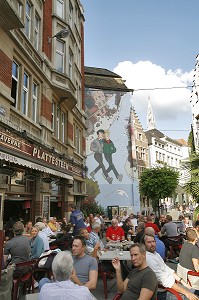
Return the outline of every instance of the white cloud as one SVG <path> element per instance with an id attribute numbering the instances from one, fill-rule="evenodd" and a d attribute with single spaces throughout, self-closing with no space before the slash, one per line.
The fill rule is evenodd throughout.
<path id="1" fill-rule="evenodd" d="M 156 127 L 159 129 L 163 128 L 168 128 L 168 125 L 165 127 L 164 121 L 171 122 L 172 126 L 176 128 L 183 128 L 183 122 L 181 125 L 180 120 L 187 118 L 187 123 L 186 128 L 189 127 L 191 120 L 191 109 L 189 100 L 190 100 L 191 89 L 184 88 L 187 86 L 191 86 L 193 78 L 193 71 L 188 72 L 184 72 L 180 69 L 167 71 L 162 67 L 155 64 L 149 61 L 140 61 L 136 63 L 129 61 L 125 61 L 120 63 L 114 68 L 114 72 L 120 75 L 126 82 L 127 87 L 135 90 L 133 94 L 133 100 L 136 111 L 142 122 L 143 127 L 146 128 L 147 104 L 148 96 L 150 96 L 151 102 L 155 116 L 156 122 Z M 179 124 L 175 124 L 175 120 L 179 120 Z M 174 87 L 183 87 L 181 88 L 172 88 Z M 141 90 L 143 89 L 150 89 L 148 90 Z"/>

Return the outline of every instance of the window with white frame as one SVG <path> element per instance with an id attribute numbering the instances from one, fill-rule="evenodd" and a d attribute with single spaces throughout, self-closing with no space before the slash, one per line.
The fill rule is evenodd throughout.
<path id="1" fill-rule="evenodd" d="M 82 144 L 82 132 L 77 125 L 74 125 L 74 141 L 75 151 L 79 154 L 81 154 Z"/>
<path id="2" fill-rule="evenodd" d="M 68 67 L 69 68 L 68 71 L 68 75 L 71 80 L 72 78 L 72 73 L 73 59 L 73 54 L 71 50 L 69 50 L 69 54 Z"/>
<path id="3" fill-rule="evenodd" d="M 58 40 L 56 40 L 56 69 L 58 72 L 62 72 L 63 74 L 64 70 L 64 43 Z"/>
<path id="4" fill-rule="evenodd" d="M 75 6 L 75 24 L 78 29 L 78 20 L 79 22 L 78 15 L 78 8 L 79 7 Z"/>
<path id="5" fill-rule="evenodd" d="M 55 102 L 52 102 L 52 109 L 51 116 L 52 114 L 51 121 L 51 127 L 54 131 L 55 125 Z"/>
<path id="6" fill-rule="evenodd" d="M 32 98 L 32 118 L 34 122 L 36 122 L 37 116 L 37 111 L 38 95 L 38 86 L 34 81 L 33 83 Z"/>
<path id="7" fill-rule="evenodd" d="M 56 13 L 60 18 L 64 18 L 64 1 L 62 0 L 57 0 L 56 3 Z"/>
<path id="8" fill-rule="evenodd" d="M 158 159 L 158 151 L 156 151 L 156 162 Z"/>
<path id="9" fill-rule="evenodd" d="M 39 49 L 39 45 L 40 31 L 40 19 L 37 14 L 36 16 L 35 14 L 35 22 L 34 37 L 34 45 L 37 50 Z"/>
<path id="10" fill-rule="evenodd" d="M 58 140 L 60 137 L 60 109 L 57 105 L 56 121 L 56 136 Z"/>
<path id="11" fill-rule="evenodd" d="M 145 148 L 141 148 L 141 158 L 142 160 L 146 160 L 146 149 Z"/>
<path id="12" fill-rule="evenodd" d="M 66 115 L 63 111 L 61 114 L 61 139 L 62 143 L 65 143 L 65 139 L 66 125 Z"/>
<path id="13" fill-rule="evenodd" d="M 18 8 L 17 6 L 18 13 L 20 18 L 22 18 L 23 6 L 20 0 L 19 2 L 18 0 L 17 4 Z"/>
<path id="14" fill-rule="evenodd" d="M 25 26 L 25 32 L 26 36 L 30 39 L 31 27 L 31 5 L 29 1 L 27 1 L 26 4 L 26 11 Z"/>
<path id="15" fill-rule="evenodd" d="M 16 108 L 17 107 L 18 93 L 19 76 L 19 65 L 14 61 L 13 60 L 12 67 L 12 80 L 11 93 L 11 97 L 15 100 L 13 104 Z"/>
<path id="16" fill-rule="evenodd" d="M 28 112 L 28 97 L 29 81 L 29 77 L 25 71 L 24 73 L 23 80 L 23 84 L 22 99 L 22 104 L 21 109 L 23 114 L 27 116 Z"/>
<path id="17" fill-rule="evenodd" d="M 72 29 L 73 26 L 73 7 L 71 1 L 69 1 L 69 24 Z"/>

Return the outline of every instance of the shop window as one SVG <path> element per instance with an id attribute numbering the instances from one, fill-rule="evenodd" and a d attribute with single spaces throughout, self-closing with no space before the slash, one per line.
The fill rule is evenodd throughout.
<path id="1" fill-rule="evenodd" d="M 79 181 L 74 181 L 74 189 L 73 187 L 74 191 L 74 192 L 81 193 L 81 182 Z"/>

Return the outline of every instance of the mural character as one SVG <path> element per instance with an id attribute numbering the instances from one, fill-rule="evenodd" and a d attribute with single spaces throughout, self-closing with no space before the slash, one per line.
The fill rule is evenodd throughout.
<path id="1" fill-rule="evenodd" d="M 94 152 L 94 159 L 97 161 L 98 165 L 90 174 L 90 175 L 94 181 L 95 179 L 95 175 L 98 171 L 102 169 L 103 175 L 110 185 L 112 183 L 113 179 L 112 177 L 109 177 L 108 173 L 103 163 L 103 154 L 104 136 L 104 131 L 103 129 L 99 129 L 97 132 L 97 139 L 96 139 L 92 141 L 90 146 L 90 150 Z"/>
<path id="2" fill-rule="evenodd" d="M 103 144 L 103 150 L 104 156 L 109 165 L 108 169 L 105 171 L 108 173 L 112 170 L 116 178 L 120 181 L 122 181 L 123 175 L 118 173 L 112 160 L 112 154 L 116 152 L 116 148 L 113 143 L 110 139 L 110 133 L 107 129 L 104 133 L 104 137 L 105 137 Z"/>
<path id="3" fill-rule="evenodd" d="M 87 130 L 87 137 L 95 132 L 95 126 L 98 127 L 101 125 L 101 118 L 104 118 L 105 116 L 110 117 L 112 117 L 117 111 L 118 106 L 120 102 L 121 96 L 115 96 L 115 107 L 111 108 L 110 108 L 108 104 L 109 99 L 114 95 L 110 92 L 105 92 L 101 90 L 95 90 L 93 91 L 87 91 L 85 99 L 85 111 L 87 118 L 86 122 Z"/>

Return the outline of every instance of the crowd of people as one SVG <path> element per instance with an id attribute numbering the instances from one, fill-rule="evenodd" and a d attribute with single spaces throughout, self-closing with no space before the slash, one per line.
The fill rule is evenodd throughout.
<path id="1" fill-rule="evenodd" d="M 158 285 L 173 289 L 184 296 L 184 299 L 194 300 L 198 299 L 199 286 L 192 290 L 190 285 L 184 277 L 173 271 L 166 263 L 173 242 L 178 242 L 177 236 L 182 236 L 183 242 L 177 255 L 180 267 L 199 272 L 199 220 L 192 224 L 187 216 L 179 217 L 178 222 L 173 222 L 170 215 L 162 215 L 158 218 L 153 214 L 146 216 L 142 214 L 136 216 L 125 213 L 122 217 L 114 216 L 109 227 L 107 219 L 97 214 L 90 214 L 85 220 L 81 211 L 77 209 L 75 204 L 70 204 L 71 215 L 67 223 L 66 218 L 58 222 L 55 216 L 48 220 L 39 216 L 34 225 L 30 220 L 24 224 L 20 221 L 13 223 L 11 222 L 5 226 L 4 258 L 1 265 L 6 268 L 8 264 L 13 264 L 39 258 L 52 247 L 60 249 L 57 253 L 52 263 L 53 278 L 42 278 L 38 283 L 35 279 L 35 287 L 39 286 L 39 300 L 55 299 L 55 295 L 61 299 L 75 299 L 79 297 L 83 299 L 93 299 L 91 292 L 97 287 L 98 273 L 98 268 L 116 277 L 118 291 L 123 294 L 122 299 L 138 299 L 142 300 L 157 299 L 172 299 L 170 293 L 164 291 L 159 293 Z M 115 257 L 112 261 L 98 261 L 101 254 L 109 250 L 107 246 L 110 242 L 121 243 L 127 240 L 132 242 L 129 250 L 133 269 L 123 278 L 119 259 Z M 62 244 L 69 240 L 68 252 Z M 55 238 L 53 242 L 49 243 L 51 237 Z"/>

